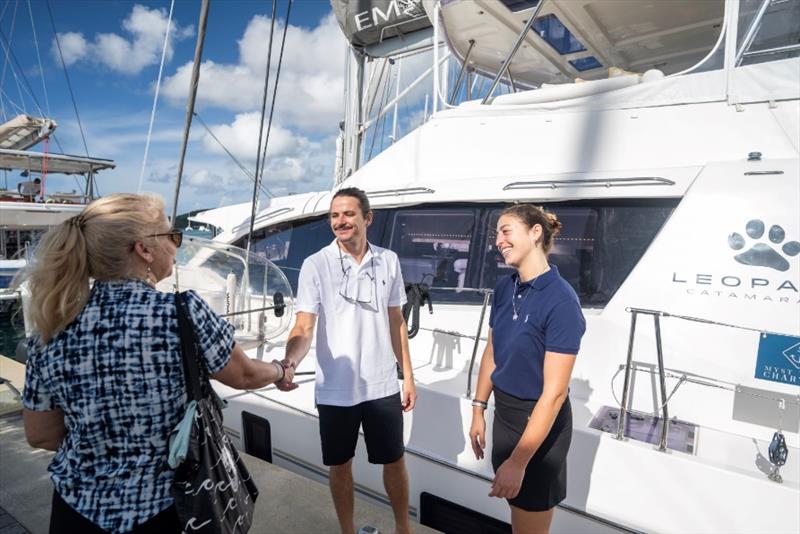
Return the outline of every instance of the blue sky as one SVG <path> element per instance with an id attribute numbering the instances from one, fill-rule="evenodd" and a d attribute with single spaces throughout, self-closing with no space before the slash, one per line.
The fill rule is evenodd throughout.
<path id="1" fill-rule="evenodd" d="M 50 0 L 53 15 L 91 156 L 116 160 L 117 168 L 97 175 L 100 192 L 137 191 L 170 2 L 133 2 L 117 0 Z M 332 181 L 335 140 L 342 111 L 345 43 L 327 0 L 295 0 L 291 13 L 264 184 L 277 194 L 330 188 Z M 254 168 L 271 7 L 268 1 L 214 0 L 211 7 L 201 73 L 197 111 L 217 137 L 250 169 Z M 0 8 L 0 27 L 18 64 L 3 50 L 2 102 L 8 120 L 22 111 L 30 115 L 48 114 L 60 124 L 55 134 L 67 154 L 85 154 L 44 0 L 7 0 Z M 175 2 L 170 42 L 142 191 L 160 193 L 171 206 L 177 169 L 189 76 L 195 45 L 200 2 L 181 0 Z M 194 120 L 179 204 L 179 212 L 250 200 L 253 185 L 198 122 Z M 273 64 L 275 70 L 287 2 L 279 1 Z M 46 187 L 50 191 L 69 191 L 78 187 L 72 178 L 51 177 Z M 0 176 L 0 186 L 16 187 L 17 175 Z M 23 79 L 23 72 L 42 109 L 38 109 Z M 36 52 L 37 41 L 44 75 L 45 95 Z"/>

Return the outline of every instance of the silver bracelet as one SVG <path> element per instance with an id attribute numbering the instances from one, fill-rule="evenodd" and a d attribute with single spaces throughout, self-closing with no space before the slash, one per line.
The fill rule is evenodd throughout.
<path id="1" fill-rule="evenodd" d="M 479 407 L 485 410 L 489 407 L 488 406 L 487 402 L 476 399 L 473 399 L 471 403 L 473 407 Z"/>

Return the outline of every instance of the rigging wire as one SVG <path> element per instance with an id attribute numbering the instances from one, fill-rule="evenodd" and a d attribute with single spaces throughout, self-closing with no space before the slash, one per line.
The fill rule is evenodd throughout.
<path id="1" fill-rule="evenodd" d="M 266 105 L 271 63 L 275 21 L 277 9 L 277 0 L 272 0 L 272 9 L 270 31 L 268 42 L 267 60 L 262 98 L 262 102 L 259 126 L 255 171 L 255 178 L 251 208 L 251 215 L 246 249 L 248 256 L 251 248 L 255 217 L 257 210 L 257 206 L 260 172 L 259 167 L 261 163 L 260 159 L 262 138 L 264 129 L 264 123 L 266 111 Z"/>
<path id="2" fill-rule="evenodd" d="M 24 109 L 20 106 L 13 100 L 11 98 L 0 85 L 0 95 L 2 95 L 15 110 L 19 114 L 25 114 Z"/>
<path id="3" fill-rule="evenodd" d="M 171 0 L 164 40 L 160 64 L 155 91 L 144 152 L 142 164 L 137 189 L 137 193 L 141 193 L 143 185 L 144 177 L 148 158 L 149 150 L 154 123 L 163 72 L 171 27 L 173 13 L 175 0 Z"/>
<path id="4" fill-rule="evenodd" d="M 4 86 L 6 74 L 10 57 L 10 43 L 6 50 L 2 73 L 0 76 L 0 89 Z M 10 35 L 10 40 L 13 40 L 13 36 L 15 25 L 18 2 L 17 0 L 12 15 Z M 4 102 L 0 99 L 0 109 L 2 112 L 4 122 L 8 120 L 8 118 Z M 11 3 L 8 1 L 7 5 Z"/>
<path id="5" fill-rule="evenodd" d="M 10 4 L 10 2 L 6 2 L 3 8 L 2 12 L 0 12 L 0 23 L 3 20 L 8 7 Z"/>
<path id="6" fill-rule="evenodd" d="M 48 95 L 44 75 L 40 53 L 33 15 L 32 11 L 31 0 L 27 0 L 31 23 L 32 32 L 37 58 L 41 78 L 43 91 L 45 102 L 45 107 L 48 118 L 50 115 L 50 108 Z"/>
<path id="7" fill-rule="evenodd" d="M 14 78 L 15 83 L 21 103 L 23 108 L 25 107 L 25 100 L 20 86 L 19 79 L 15 72 L 13 70 L 13 65 L 12 67 L 12 71 Z M 15 5 L 14 16 L 12 20 L 12 24 L 10 34 L 10 39 L 13 43 L 13 35 L 15 30 L 16 22 L 16 17 L 19 1 L 20 0 L 16 0 Z"/>
<path id="8" fill-rule="evenodd" d="M 50 3 L 50 0 L 46 0 L 46 4 L 55 40 L 69 91 L 80 132 L 86 156 L 89 157 L 89 153 L 84 132 L 77 105 L 72 88 L 66 64 L 64 60 L 59 38 L 57 33 Z"/>
<path id="9" fill-rule="evenodd" d="M 196 111 L 194 115 L 212 138 L 226 153 L 236 164 L 249 179 L 255 181 L 255 177 L 230 151 L 213 132 L 198 113 Z M 261 190 L 270 197 L 274 197 L 274 194 L 261 183 Z"/>
<path id="10" fill-rule="evenodd" d="M 19 71 L 22 77 L 26 91 L 33 101 L 39 114 L 44 117 L 45 114 L 37 97 L 19 61 L 11 48 L 7 38 L 1 27 L 0 30 L 0 44 L 2 44 L 5 50 L 9 51 L 12 62 L 12 74 L 17 77 L 17 71 Z M 59 147 L 59 150 L 63 153 L 64 151 L 56 135 L 53 133 L 51 136 Z M 17 69 L 13 69 L 15 65 Z"/>
<path id="11" fill-rule="evenodd" d="M 285 45 L 289 24 L 289 20 L 293 0 L 288 0 L 287 9 L 285 20 L 284 28 L 276 73 L 275 82 L 273 86 L 273 93 L 265 140 L 262 155 L 261 175 L 259 179 L 259 183 L 263 181 L 263 176 L 266 160 L 266 154 L 269 141 L 276 100 L 277 92 L 280 76 Z"/>

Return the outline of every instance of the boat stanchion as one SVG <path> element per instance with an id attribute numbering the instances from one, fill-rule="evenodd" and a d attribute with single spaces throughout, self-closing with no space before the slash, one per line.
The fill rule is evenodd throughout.
<path id="1" fill-rule="evenodd" d="M 620 413 L 618 419 L 618 425 L 616 439 L 621 440 L 625 439 L 624 435 L 627 419 L 627 410 L 628 396 L 630 385 L 632 369 L 633 348 L 635 337 L 635 330 L 638 313 L 636 310 L 628 310 L 632 312 L 629 339 L 628 352 L 625 367 L 625 372 L 622 396 L 620 402 Z"/>
<path id="2" fill-rule="evenodd" d="M 466 397 L 471 399 L 472 375 L 475 361 L 480 341 L 480 337 L 487 307 L 488 307 L 492 294 L 489 290 L 484 293 L 484 299 L 478 324 L 478 327 L 474 342 L 467 378 L 467 384 Z"/>
<path id="3" fill-rule="evenodd" d="M 657 314 L 653 316 L 655 329 L 657 356 L 659 372 L 659 381 L 662 403 L 662 429 L 661 438 L 657 449 L 662 452 L 667 452 L 667 441 L 669 429 L 668 400 L 666 389 L 666 380 L 663 357 L 660 322 L 660 316 Z"/>

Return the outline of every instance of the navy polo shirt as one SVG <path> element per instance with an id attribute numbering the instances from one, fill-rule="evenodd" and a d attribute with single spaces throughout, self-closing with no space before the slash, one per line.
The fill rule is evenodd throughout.
<path id="1" fill-rule="evenodd" d="M 495 288 L 489 322 L 491 328 L 495 369 L 491 377 L 493 385 L 504 392 L 523 399 L 536 400 L 541 396 L 543 388 L 543 365 L 546 351 L 570 354 L 578 354 L 581 338 L 585 330 L 585 322 L 577 295 L 569 283 L 560 276 L 556 266 L 550 264 L 550 270 L 528 282 L 519 285 L 517 272 L 500 280 Z M 512 319 L 516 311 L 517 319 Z"/>

